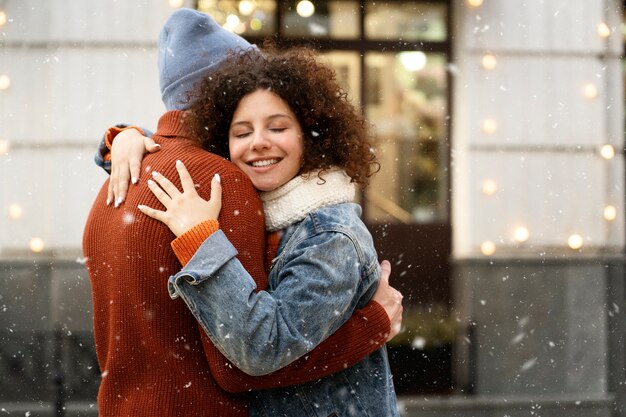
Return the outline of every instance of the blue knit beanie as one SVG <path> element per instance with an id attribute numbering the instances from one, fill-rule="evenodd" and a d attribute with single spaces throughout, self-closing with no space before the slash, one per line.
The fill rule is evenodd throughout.
<path id="1" fill-rule="evenodd" d="M 192 9 L 183 8 L 173 12 L 166 22 L 159 36 L 158 47 L 158 65 L 162 98 L 167 110 L 184 110 L 190 106 L 188 94 L 205 75 L 209 71 L 217 67 L 224 59 L 229 50 L 254 48 L 247 41 L 235 34 L 224 29 L 208 15 Z"/>

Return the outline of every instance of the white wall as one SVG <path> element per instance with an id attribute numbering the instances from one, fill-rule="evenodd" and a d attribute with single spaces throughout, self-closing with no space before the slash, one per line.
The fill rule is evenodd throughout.
<path id="1" fill-rule="evenodd" d="M 107 126 L 126 121 L 153 128 L 164 109 L 160 99 L 156 59 L 156 41 L 160 28 L 173 9 L 167 0 L 6 0 L 0 3 L 9 20 L 0 30 L 0 74 L 10 77 L 11 85 L 7 90 L 0 91 L 0 142 L 9 144 L 8 152 L 0 155 L 0 255 L 28 252 L 29 240 L 34 236 L 42 238 L 48 251 L 80 251 L 83 225 L 94 197 L 106 176 L 92 161 L 97 142 Z M 22 208 L 22 217 L 14 220 L 8 216 L 9 207 L 15 203 Z"/>
<path id="2" fill-rule="evenodd" d="M 454 256 L 458 258 L 481 256 L 480 245 L 486 241 L 495 242 L 497 256 L 501 254 L 527 256 L 576 253 L 567 246 L 568 237 L 576 232 L 584 238 L 583 252 L 590 253 L 609 250 L 619 251 L 624 246 L 624 161 L 621 153 L 611 160 L 603 159 L 598 153 L 602 145 L 611 144 L 619 151 L 623 146 L 623 85 L 621 63 L 620 2 L 614 0 L 486 1 L 479 7 L 469 7 L 465 1 L 458 0 L 454 2 L 455 22 L 455 44 L 453 138 L 452 151 Z M 617 206 L 618 217 L 610 222 L 602 217 L 606 203 Z M 529 239 L 522 243 L 515 241 L 513 231 L 521 225 L 529 230 Z M 481 191 L 484 180 L 493 180 L 497 186 L 495 194 L 488 196 Z M 486 53 L 495 56 L 497 64 L 493 69 L 485 69 L 480 62 Z M 605 39 L 598 34 L 598 24 L 608 23 L 612 33 Z M 586 98 L 583 92 L 588 83 L 597 88 L 597 98 Z M 494 133 L 485 133 L 482 122 L 492 118 L 496 126 Z"/>

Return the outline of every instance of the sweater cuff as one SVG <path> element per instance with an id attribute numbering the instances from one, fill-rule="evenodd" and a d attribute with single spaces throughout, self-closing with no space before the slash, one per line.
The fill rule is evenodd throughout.
<path id="1" fill-rule="evenodd" d="M 175 239 L 171 243 L 172 249 L 182 265 L 185 266 L 193 256 L 202 243 L 212 234 L 219 229 L 219 222 L 215 219 L 210 219 L 198 224 Z"/>
<path id="2" fill-rule="evenodd" d="M 133 129 L 137 130 L 140 133 L 145 136 L 145 132 L 140 128 L 136 126 L 126 126 L 118 125 L 108 129 L 105 133 L 104 139 L 106 147 L 109 151 L 104 157 L 104 161 L 110 161 L 111 157 L 111 153 L 110 153 L 113 141 L 118 134 L 124 130 Z"/>

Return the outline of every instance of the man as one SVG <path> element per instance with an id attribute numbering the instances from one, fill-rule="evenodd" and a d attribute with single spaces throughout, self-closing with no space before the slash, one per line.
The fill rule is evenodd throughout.
<path id="1" fill-rule="evenodd" d="M 236 369 L 218 351 L 181 300 L 171 300 L 167 290 L 167 279 L 181 268 L 170 246 L 174 236 L 165 225 L 141 214 L 137 208 L 139 203 L 157 207 L 159 203 L 145 185 L 154 170 L 170 178 L 176 178 L 175 161 L 181 159 L 196 182 L 199 194 L 207 200 L 210 195 L 210 183 L 215 173 L 220 173 L 224 191 L 220 225 L 239 252 L 238 258 L 254 278 L 259 289 L 268 286 L 264 271 L 265 231 L 261 203 L 248 178 L 227 161 L 199 148 L 182 123 L 190 91 L 207 72 L 214 70 L 229 49 L 251 47 L 245 40 L 223 29 L 206 15 L 189 9 L 181 9 L 171 14 L 159 37 L 159 66 L 162 97 L 168 111 L 160 119 L 153 139 L 162 149 L 145 157 L 140 171 L 135 171 L 137 185 L 124 199 L 116 197 L 115 208 L 110 205 L 109 182 L 105 182 L 96 198 L 85 227 L 83 244 L 93 291 L 94 331 L 97 355 L 102 374 L 98 402 L 99 416 L 247 416 L 246 396 L 226 393 L 215 381 L 229 381 L 229 391 L 242 391 L 294 384 L 317 379 L 353 364 L 385 343 L 389 329 L 389 316 L 379 303 L 371 303 L 307 356 L 272 374 L 261 377 L 251 377 Z M 108 131 L 108 144 L 118 130 Z"/>

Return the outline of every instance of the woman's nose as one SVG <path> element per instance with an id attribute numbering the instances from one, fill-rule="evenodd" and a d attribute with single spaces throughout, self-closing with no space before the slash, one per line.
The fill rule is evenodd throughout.
<path id="1" fill-rule="evenodd" d="M 251 145 L 252 150 L 257 150 L 266 149 L 270 147 L 271 147 L 271 143 L 265 135 L 263 131 L 258 131 L 253 134 Z"/>

